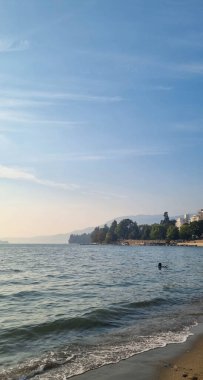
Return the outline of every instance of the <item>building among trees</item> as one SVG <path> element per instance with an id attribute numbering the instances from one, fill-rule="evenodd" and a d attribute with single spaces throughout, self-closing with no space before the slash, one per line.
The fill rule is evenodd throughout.
<path id="1" fill-rule="evenodd" d="M 181 226 L 185 224 L 189 224 L 190 222 L 190 215 L 188 214 L 184 214 L 184 216 L 182 217 L 177 218 L 176 220 L 176 224 L 175 224 L 178 229 L 180 229 Z"/>
<path id="2" fill-rule="evenodd" d="M 185 224 L 189 224 L 194 222 L 198 222 L 202 220 L 203 220 L 203 209 L 201 209 L 198 213 L 191 216 L 189 214 L 185 214 L 184 217 L 180 217 L 176 219 L 176 226 L 180 231 L 181 226 Z"/>
<path id="3" fill-rule="evenodd" d="M 203 220 L 203 209 L 202 209 L 195 215 L 194 215 L 190 218 L 190 222 L 197 222 L 201 220 Z"/>

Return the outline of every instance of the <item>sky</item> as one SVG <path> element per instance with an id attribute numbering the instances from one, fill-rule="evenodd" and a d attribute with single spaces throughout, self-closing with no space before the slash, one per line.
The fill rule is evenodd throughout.
<path id="1" fill-rule="evenodd" d="M 140 214 L 159 214 L 167 210 L 170 216 L 198 210 L 203 207 L 203 25 L 203 0 L 0 0 L 0 238 L 12 236 L 16 237 L 63 233 L 86 227 L 100 225 L 115 217 Z"/>

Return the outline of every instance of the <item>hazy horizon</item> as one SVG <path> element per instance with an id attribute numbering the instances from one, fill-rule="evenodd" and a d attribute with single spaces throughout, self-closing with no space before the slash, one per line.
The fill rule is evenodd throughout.
<path id="1" fill-rule="evenodd" d="M 142 214 L 134 215 L 127 215 L 119 216 L 112 218 L 113 219 L 103 221 L 101 224 L 92 226 L 86 226 L 82 228 L 77 228 L 73 230 L 65 231 L 60 231 L 59 233 L 45 234 L 36 235 L 14 236 L 16 235 L 10 236 L 5 236 L 1 237 L 0 241 L 2 240 L 6 240 L 9 242 L 17 241 L 19 242 L 27 239 L 30 240 L 37 238 L 49 238 L 59 237 L 60 242 L 61 241 L 60 236 L 62 237 L 62 241 L 64 236 L 68 237 L 69 235 L 73 233 L 73 234 L 90 233 L 95 227 L 99 226 L 104 226 L 105 224 L 109 225 L 111 224 L 113 220 L 117 220 L 118 222 L 123 219 L 128 218 L 132 219 L 132 220 L 137 222 L 138 225 L 145 224 L 161 223 L 160 222 L 163 217 L 164 217 L 162 212 L 162 214 L 151 214 L 147 215 Z M 169 219 L 173 219 L 173 218 L 181 216 L 181 214 L 177 214 L 179 215 L 169 215 Z M 195 213 L 190 212 L 187 214 L 191 215 Z"/>
<path id="2" fill-rule="evenodd" d="M 168 210 L 169 216 L 198 210 L 203 207 L 202 195 L 203 191 L 202 161 L 203 157 L 203 109 L 202 105 L 203 93 L 203 3 L 199 0 L 170 1 L 114 0 L 43 0 L 15 0 L 8 2 L 0 0 L 0 205 L 0 238 L 59 234 L 101 224 L 117 216 L 143 214 L 161 214 Z"/>

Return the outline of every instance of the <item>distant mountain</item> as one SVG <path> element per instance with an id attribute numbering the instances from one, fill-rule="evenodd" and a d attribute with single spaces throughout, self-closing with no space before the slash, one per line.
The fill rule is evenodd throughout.
<path id="1" fill-rule="evenodd" d="M 73 231 L 69 233 L 59 234 L 54 235 L 36 236 L 31 237 L 7 238 L 6 239 L 9 243 L 14 244 L 67 244 L 70 236 L 72 234 L 78 234 L 89 233 L 93 231 L 95 227 L 89 227 L 84 229 Z"/>
<path id="2" fill-rule="evenodd" d="M 130 219 L 134 221 L 134 222 L 136 221 L 138 225 L 143 224 L 147 224 L 160 223 L 160 222 L 163 218 L 163 214 L 159 214 L 155 215 L 131 215 L 119 217 L 113 219 L 107 222 L 106 224 L 109 225 L 115 220 L 119 223 L 121 220 L 126 219 Z"/>
<path id="3" fill-rule="evenodd" d="M 137 222 L 138 225 L 144 224 L 148 224 L 150 225 L 156 223 L 160 223 L 161 220 L 163 220 L 163 214 L 147 215 L 137 214 L 139 215 L 131 215 L 119 217 L 113 219 L 107 222 L 106 224 L 109 225 L 115 220 L 119 223 L 121 220 L 126 219 L 130 219 Z M 178 216 L 170 216 L 169 214 L 169 218 L 172 219 L 177 219 Z"/>
<path id="4" fill-rule="evenodd" d="M 12 244 L 63 244 L 68 243 L 68 235 L 66 234 L 59 234 L 57 235 L 38 236 L 28 237 L 23 237 L 15 238 L 11 237 L 7 238 L 8 242 Z"/>
<path id="5" fill-rule="evenodd" d="M 85 233 L 91 233 L 94 229 L 96 226 L 92 227 L 89 227 L 84 229 L 68 232 L 63 234 L 51 235 L 40 236 L 16 238 L 9 238 L 7 237 L 3 239 L 7 240 L 9 243 L 18 244 L 67 244 L 70 236 L 72 234 L 77 235 Z M 122 220 L 127 218 L 137 222 L 138 225 L 143 224 L 147 224 L 160 223 L 160 222 L 163 218 L 163 214 L 149 215 L 142 215 L 138 214 L 140 215 L 131 215 L 119 217 L 117 217 L 103 224 L 111 225 L 111 224 L 115 219 L 118 223 Z M 178 216 L 170 216 L 169 214 L 170 219 L 177 219 Z"/>

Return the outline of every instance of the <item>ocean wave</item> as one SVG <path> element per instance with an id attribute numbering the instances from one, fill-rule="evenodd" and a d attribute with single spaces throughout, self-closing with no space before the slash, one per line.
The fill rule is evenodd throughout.
<path id="1" fill-rule="evenodd" d="M 42 380 L 51 380 L 67 378 L 84 373 L 90 370 L 98 368 L 108 364 L 112 364 L 128 358 L 140 353 L 157 348 L 164 347 L 168 344 L 173 343 L 181 343 L 185 341 L 191 333 L 192 324 L 179 331 L 167 331 L 157 335 L 157 334 L 134 336 L 128 335 L 128 339 L 123 340 L 121 335 L 120 339 L 113 339 L 112 335 L 112 342 L 88 345 L 70 345 L 62 349 L 55 352 L 52 351 L 48 352 L 39 358 L 28 360 L 15 367 L 0 372 L 0 376 L 1 380 L 27 380 L 31 379 Z"/>
<path id="2" fill-rule="evenodd" d="M 143 301 L 127 303 L 118 303 L 108 308 L 98 309 L 92 311 L 81 316 L 70 318 L 61 318 L 56 320 L 33 325 L 27 325 L 19 327 L 1 330 L 0 337 L 2 341 L 21 341 L 30 339 L 33 341 L 41 338 L 50 334 L 52 335 L 71 331 L 72 330 L 85 330 L 115 327 L 122 325 L 122 319 L 125 323 L 125 317 L 131 318 L 133 314 L 143 312 L 146 308 L 157 307 L 164 304 L 170 303 L 170 300 L 166 300 L 161 298 L 154 298 L 154 299 Z M 20 297 L 26 296 L 27 292 L 21 292 L 16 295 Z"/>
<path id="3" fill-rule="evenodd" d="M 23 290 L 25 291 L 20 291 L 9 295 L 12 297 L 17 298 L 23 298 L 38 297 L 42 295 L 42 293 L 38 291 L 32 290 Z"/>

